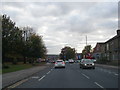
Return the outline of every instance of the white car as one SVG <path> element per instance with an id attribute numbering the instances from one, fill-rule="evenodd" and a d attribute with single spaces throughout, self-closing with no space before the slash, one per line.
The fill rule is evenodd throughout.
<path id="1" fill-rule="evenodd" d="M 55 63 L 55 68 L 61 67 L 65 68 L 65 62 L 62 60 L 57 60 Z"/>
<path id="2" fill-rule="evenodd" d="M 73 59 L 69 59 L 69 63 L 74 63 L 74 60 Z"/>

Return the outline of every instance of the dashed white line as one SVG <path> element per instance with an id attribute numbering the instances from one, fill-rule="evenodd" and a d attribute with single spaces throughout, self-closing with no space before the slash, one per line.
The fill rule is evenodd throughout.
<path id="1" fill-rule="evenodd" d="M 38 79 L 40 77 L 36 76 L 34 76 L 30 78 Z"/>
<path id="2" fill-rule="evenodd" d="M 94 82 L 95 84 L 101 88 L 105 88 L 96 82 Z"/>
<path id="3" fill-rule="evenodd" d="M 88 76 L 82 73 L 82 75 L 89 79 L 90 79 Z"/>
<path id="4" fill-rule="evenodd" d="M 117 76 L 119 75 L 117 74 L 113 74 Z"/>
<path id="5" fill-rule="evenodd" d="M 50 71 L 46 74 L 48 74 L 52 71 Z"/>
<path id="6" fill-rule="evenodd" d="M 39 81 L 41 81 L 45 76 L 45 75 L 38 80 Z"/>
<path id="7" fill-rule="evenodd" d="M 109 74 L 112 74 L 110 73 L 112 72 L 108 71 Z"/>

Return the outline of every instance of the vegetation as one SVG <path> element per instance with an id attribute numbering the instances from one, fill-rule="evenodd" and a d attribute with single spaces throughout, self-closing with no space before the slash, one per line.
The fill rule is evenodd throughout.
<path id="1" fill-rule="evenodd" d="M 7 67 L 4 63 L 8 62 L 12 62 L 12 64 L 19 64 L 17 63 L 22 61 L 25 64 L 27 60 L 28 62 L 33 64 L 36 59 L 39 58 L 45 58 L 46 54 L 47 51 L 44 43 L 41 36 L 38 36 L 34 31 L 33 33 L 33 29 L 29 27 L 20 28 L 16 26 L 15 22 L 14 22 L 6 15 L 2 15 L 2 59 L 3 67 Z"/>
<path id="2" fill-rule="evenodd" d="M 86 57 L 87 54 L 91 52 L 92 48 L 91 45 L 87 45 L 87 47 L 86 45 L 82 51 L 82 55 Z"/>
<path id="3" fill-rule="evenodd" d="M 72 48 L 67 46 L 61 49 L 60 58 L 64 60 L 66 59 L 66 60 L 70 59 L 74 59 L 76 55 L 76 51 L 75 48 Z"/>
<path id="4" fill-rule="evenodd" d="M 5 73 L 14 72 L 20 70 L 31 68 L 36 66 L 40 66 L 45 64 L 45 62 L 40 63 L 36 63 L 33 67 L 33 65 L 28 63 L 24 64 L 20 62 L 16 65 L 14 65 L 11 63 L 7 63 L 9 62 L 5 63 L 9 68 L 3 68 L 2 73 L 4 74 Z"/>

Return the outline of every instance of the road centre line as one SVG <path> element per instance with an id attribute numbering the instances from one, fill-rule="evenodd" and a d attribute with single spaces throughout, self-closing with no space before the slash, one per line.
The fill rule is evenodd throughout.
<path id="1" fill-rule="evenodd" d="M 50 72 L 47 72 L 48 75 L 51 71 L 48 71 Z"/>
<path id="2" fill-rule="evenodd" d="M 119 75 L 115 73 L 114 75 L 118 76 Z"/>
<path id="3" fill-rule="evenodd" d="M 39 79 L 37 80 L 40 81 L 45 77 L 45 75 Z"/>
<path id="4" fill-rule="evenodd" d="M 88 76 L 82 73 L 82 75 L 89 79 L 90 79 Z"/>
<path id="5" fill-rule="evenodd" d="M 101 88 L 105 88 L 96 82 L 94 82 L 95 84 Z"/>
<path id="6" fill-rule="evenodd" d="M 38 79 L 40 77 L 36 76 L 34 76 L 30 78 Z"/>

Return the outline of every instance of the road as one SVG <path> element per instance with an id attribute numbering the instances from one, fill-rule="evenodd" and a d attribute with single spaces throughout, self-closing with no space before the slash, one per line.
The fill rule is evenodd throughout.
<path id="1" fill-rule="evenodd" d="M 117 69 L 112 69 L 108 68 L 110 69 L 99 67 L 94 68 L 96 69 L 81 69 L 80 70 L 79 65 L 78 63 L 70 64 L 68 63 L 67 62 L 65 70 L 64 68 L 59 68 L 55 69 L 54 67 L 48 68 L 42 71 L 37 73 L 24 82 L 25 81 L 16 84 L 14 85 L 13 86 L 13 87 L 20 88 L 104 88 L 102 89 L 107 88 L 118 88 L 118 73 Z"/>

